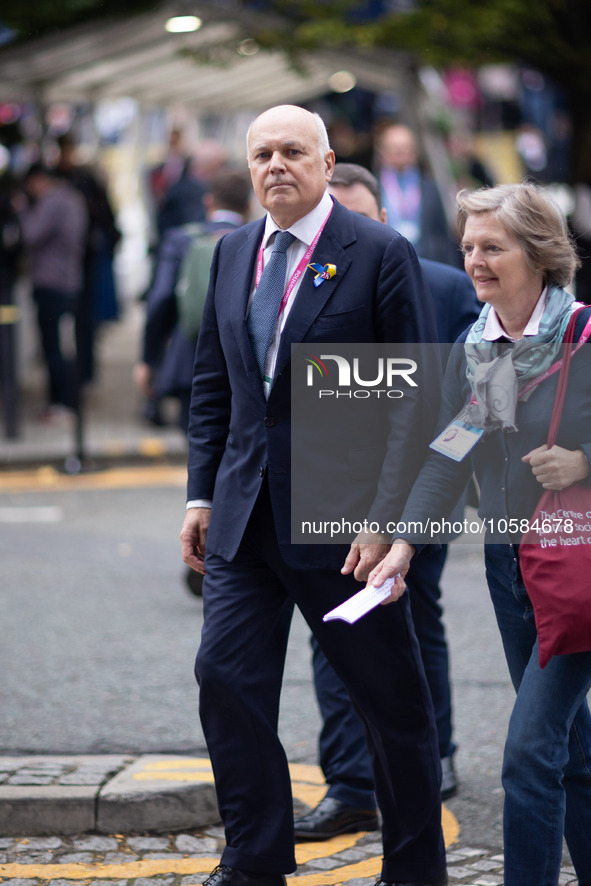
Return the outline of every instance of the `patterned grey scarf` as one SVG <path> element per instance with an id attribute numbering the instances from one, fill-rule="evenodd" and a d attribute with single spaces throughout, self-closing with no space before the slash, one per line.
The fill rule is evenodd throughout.
<path id="1" fill-rule="evenodd" d="M 467 365 L 466 374 L 477 403 L 467 406 L 467 418 L 470 423 L 487 431 L 498 429 L 516 430 L 515 417 L 519 391 L 531 379 L 540 375 L 559 358 L 564 334 L 570 318 L 574 297 L 561 288 L 554 286 L 549 288 L 538 333 L 514 343 L 484 341 L 482 337 L 491 306 L 486 304 L 467 336 L 465 350 Z"/>

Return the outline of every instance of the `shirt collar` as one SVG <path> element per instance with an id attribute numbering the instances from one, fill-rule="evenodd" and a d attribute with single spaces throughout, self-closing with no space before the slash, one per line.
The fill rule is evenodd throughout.
<path id="1" fill-rule="evenodd" d="M 325 191 L 320 201 L 313 210 L 305 216 L 297 221 L 287 229 L 293 234 L 296 239 L 308 246 L 312 243 L 321 226 L 332 207 L 332 201 L 328 191 Z M 277 225 L 268 213 L 266 218 L 263 242 L 265 250 L 269 244 L 269 239 L 276 231 L 280 230 Z"/>
<path id="2" fill-rule="evenodd" d="M 229 210 L 222 209 L 213 211 L 207 221 L 216 222 L 222 222 L 236 224 L 240 226 L 244 223 L 243 216 L 239 213 Z"/>
<path id="3" fill-rule="evenodd" d="M 511 337 L 507 335 L 493 306 L 491 306 L 486 322 L 482 337 L 486 341 L 495 341 L 501 338 L 508 339 L 514 341 Z M 523 332 L 523 337 L 537 335 L 546 304 L 548 290 L 546 286 L 542 292 L 526 325 Z"/>

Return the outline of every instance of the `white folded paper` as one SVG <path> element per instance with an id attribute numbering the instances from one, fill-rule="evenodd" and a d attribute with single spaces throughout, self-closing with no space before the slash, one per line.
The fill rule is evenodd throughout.
<path id="1" fill-rule="evenodd" d="M 383 584 L 378 587 L 372 585 L 368 585 L 344 602 L 324 615 L 323 621 L 339 619 L 352 624 L 377 606 L 390 595 L 391 588 L 395 582 L 395 578 L 387 578 Z"/>

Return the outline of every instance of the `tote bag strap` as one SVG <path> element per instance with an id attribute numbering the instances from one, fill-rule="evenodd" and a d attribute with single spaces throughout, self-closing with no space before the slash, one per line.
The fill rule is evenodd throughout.
<path id="1" fill-rule="evenodd" d="M 557 436 L 562 414 L 571 359 L 575 325 L 579 314 L 586 307 L 582 307 L 573 313 L 571 317 L 563 338 L 564 343 L 563 352 L 562 363 L 559 375 L 552 414 L 550 424 L 547 445 L 549 449 L 554 445 Z"/>

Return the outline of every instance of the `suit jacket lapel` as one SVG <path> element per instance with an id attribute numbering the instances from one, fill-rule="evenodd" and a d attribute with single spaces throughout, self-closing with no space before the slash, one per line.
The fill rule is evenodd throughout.
<path id="1" fill-rule="evenodd" d="M 249 231 L 242 246 L 237 250 L 234 268 L 232 291 L 229 296 L 231 300 L 231 320 L 232 326 L 247 373 L 254 376 L 260 383 L 258 368 L 248 334 L 246 322 L 246 317 L 253 273 L 257 255 L 264 231 L 264 218 L 260 223 L 253 225 Z"/>

